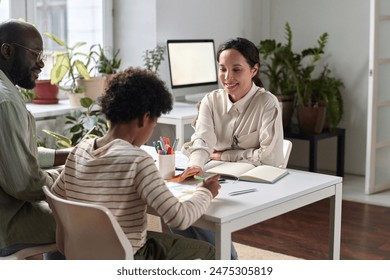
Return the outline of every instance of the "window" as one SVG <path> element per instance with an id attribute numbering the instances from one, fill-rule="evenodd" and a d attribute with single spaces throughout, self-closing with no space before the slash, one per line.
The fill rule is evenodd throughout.
<path id="1" fill-rule="evenodd" d="M 107 50 L 113 50 L 112 28 L 113 24 L 112 9 L 112 0 L 27 0 L 0 0 L 0 17 L 1 21 L 11 18 L 24 18 L 29 22 L 35 24 L 39 31 L 43 34 L 46 32 L 52 33 L 70 45 L 74 45 L 77 42 L 87 42 L 79 51 L 83 52 L 88 52 L 91 45 L 96 44 L 101 44 Z M 45 51 L 49 56 L 51 52 L 61 49 L 56 43 L 44 35 L 43 36 Z M 41 74 L 40 78 L 47 78 L 51 68 L 52 61 L 48 58 L 46 65 Z"/>
<path id="2" fill-rule="evenodd" d="M 36 0 L 36 13 L 35 11 L 37 28 L 42 32 L 48 32 L 54 34 L 66 42 L 68 41 L 67 22 L 67 0 Z M 60 48 L 54 41 L 50 40 L 45 36 L 43 36 L 44 41 L 44 45 L 47 50 L 55 50 Z"/>
<path id="3" fill-rule="evenodd" d="M 1 0 L 0 3 L 0 20 L 1 22 L 4 21 L 9 18 L 9 1 L 11 0 Z"/>

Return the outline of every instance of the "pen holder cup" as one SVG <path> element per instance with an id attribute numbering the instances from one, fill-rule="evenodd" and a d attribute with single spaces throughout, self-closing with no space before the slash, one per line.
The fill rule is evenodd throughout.
<path id="1" fill-rule="evenodd" d="M 175 176 L 175 154 L 170 154 L 166 155 L 158 155 L 157 162 L 157 166 L 159 170 L 161 175 L 165 180 L 170 179 Z"/>

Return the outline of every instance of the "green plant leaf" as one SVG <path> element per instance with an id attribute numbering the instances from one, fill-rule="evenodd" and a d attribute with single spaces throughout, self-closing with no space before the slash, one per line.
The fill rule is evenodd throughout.
<path id="1" fill-rule="evenodd" d="M 87 42 L 77 42 L 73 47 L 69 47 L 69 49 L 73 50 L 80 47 L 87 44 L 85 43 Z"/>
<path id="2" fill-rule="evenodd" d="M 52 83 L 57 84 L 62 81 L 62 80 L 67 73 L 70 67 L 70 64 L 69 57 L 65 55 L 60 55 L 56 57 L 55 62 L 52 69 L 50 73 L 50 78 Z"/>
<path id="3" fill-rule="evenodd" d="M 81 98 L 80 101 L 81 106 L 85 108 L 89 108 L 94 102 L 91 98 L 87 97 L 83 97 L 85 98 Z"/>
<path id="4" fill-rule="evenodd" d="M 73 147 L 71 143 L 69 143 L 66 141 L 65 141 L 60 140 L 56 142 L 57 147 L 60 148 L 69 148 Z"/>
<path id="5" fill-rule="evenodd" d="M 53 34 L 47 32 L 43 33 L 48 37 L 55 41 L 58 45 L 65 47 L 67 47 L 67 45 L 58 37 Z"/>
<path id="6" fill-rule="evenodd" d="M 86 79 L 90 79 L 90 75 L 85 64 L 81 61 L 80 60 L 76 60 L 74 63 L 75 66 L 78 72 L 82 77 Z"/>
<path id="7" fill-rule="evenodd" d="M 83 130 L 83 126 L 81 124 L 77 124 L 73 126 L 70 130 L 70 132 L 75 133 L 81 130 Z"/>
<path id="8" fill-rule="evenodd" d="M 71 146 L 72 142 L 68 137 L 62 135 L 55 132 L 44 129 L 42 129 L 43 132 L 58 139 L 63 142 L 66 143 Z"/>

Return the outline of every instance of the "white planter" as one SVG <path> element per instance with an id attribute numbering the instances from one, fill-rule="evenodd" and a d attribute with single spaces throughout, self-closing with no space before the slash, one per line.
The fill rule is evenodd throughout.
<path id="1" fill-rule="evenodd" d="M 80 79 L 76 81 L 78 86 L 83 88 L 85 93 L 85 97 L 88 97 L 95 101 L 96 99 L 103 94 L 104 90 L 105 82 L 106 78 L 102 76 L 103 77 L 90 77 L 92 78 L 88 80 L 84 79 Z"/>
<path id="2" fill-rule="evenodd" d="M 68 92 L 68 95 L 71 108 L 72 107 L 81 107 L 80 100 L 81 98 L 85 97 L 85 93 L 74 93 Z"/>

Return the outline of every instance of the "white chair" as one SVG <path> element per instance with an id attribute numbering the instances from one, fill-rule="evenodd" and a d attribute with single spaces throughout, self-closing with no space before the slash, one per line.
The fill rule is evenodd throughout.
<path id="1" fill-rule="evenodd" d="M 284 139 L 283 142 L 283 151 L 284 161 L 282 165 L 279 167 L 286 168 L 287 166 L 290 155 L 292 147 L 292 142 L 289 140 Z"/>
<path id="2" fill-rule="evenodd" d="M 57 224 L 56 238 L 58 249 L 69 260 L 81 260 L 85 259 L 90 260 L 129 259 L 133 259 L 133 250 L 131 245 L 119 224 L 111 212 L 104 206 L 88 203 L 75 202 L 61 198 L 53 194 L 47 186 L 43 186 L 43 190 L 47 198 L 48 203 L 52 210 Z"/>
<path id="3" fill-rule="evenodd" d="M 4 257 L 0 257 L 0 260 L 23 260 L 35 257 L 35 256 L 42 255 L 45 253 L 57 251 L 57 246 L 54 242 L 53 244 L 41 245 L 22 249 L 10 255 Z"/>

